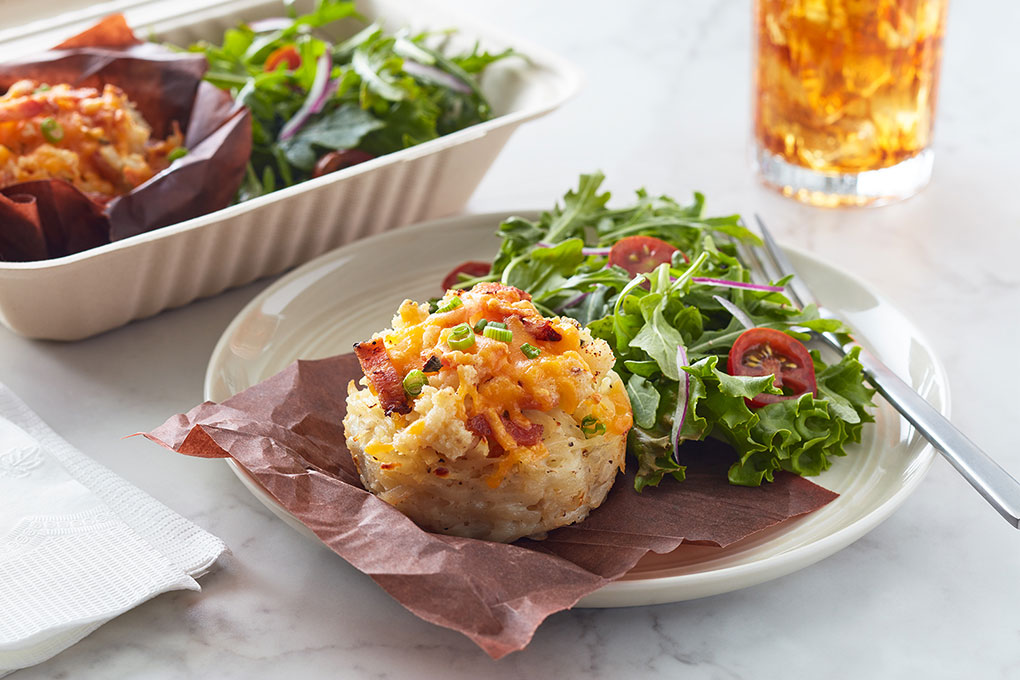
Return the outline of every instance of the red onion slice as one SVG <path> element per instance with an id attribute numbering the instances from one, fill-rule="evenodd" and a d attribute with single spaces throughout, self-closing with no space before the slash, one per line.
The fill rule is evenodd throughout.
<path id="1" fill-rule="evenodd" d="M 713 298 L 746 328 L 749 329 L 755 327 L 755 325 L 744 311 L 728 300 L 718 295 L 714 295 Z"/>
<path id="2" fill-rule="evenodd" d="M 582 292 L 569 300 L 558 307 L 558 313 L 562 313 L 562 311 L 577 305 L 585 299 L 592 293 L 588 292 Z"/>
<path id="3" fill-rule="evenodd" d="M 423 64 L 413 60 L 405 58 L 403 64 L 403 70 L 407 73 L 413 76 L 417 76 L 428 79 L 445 86 L 451 90 L 466 94 L 470 94 L 472 91 L 470 87 L 459 79 L 452 75 L 436 67 Z"/>
<path id="4" fill-rule="evenodd" d="M 331 53 L 331 49 L 328 45 L 326 51 L 317 59 L 315 76 L 312 84 L 302 105 L 292 118 L 285 123 L 278 136 L 278 141 L 283 141 L 294 136 L 308 120 L 311 116 L 321 110 L 330 95 L 330 90 L 328 86 L 333 63 Z"/>
<path id="5" fill-rule="evenodd" d="M 329 80 L 322 94 L 310 110 L 311 115 L 321 112 L 329 98 L 337 89 L 340 82 L 340 78 L 336 78 Z"/>
<path id="6" fill-rule="evenodd" d="M 684 424 L 690 395 L 690 375 L 682 369 L 689 364 L 685 349 L 682 345 L 678 345 L 676 357 L 676 366 L 681 378 L 678 382 L 677 403 L 673 418 L 672 438 L 674 459 L 679 463 L 679 457 L 680 433 Z"/>

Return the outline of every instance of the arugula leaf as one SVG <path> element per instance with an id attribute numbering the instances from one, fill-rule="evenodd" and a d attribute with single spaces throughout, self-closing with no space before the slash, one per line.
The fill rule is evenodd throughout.
<path id="1" fill-rule="evenodd" d="M 629 347 L 642 349 L 658 366 L 664 375 L 674 381 L 679 379 L 679 373 L 676 363 L 677 347 L 684 344 L 682 336 L 665 318 L 663 314 L 666 299 L 659 295 L 650 295 L 643 298 L 639 303 L 645 323 L 637 334 L 629 343 Z"/>
<path id="2" fill-rule="evenodd" d="M 634 416 L 634 420 L 637 425 L 645 429 L 650 429 L 655 426 L 660 398 L 659 392 L 643 376 L 633 374 L 625 386 L 630 400 Z"/>
<path id="3" fill-rule="evenodd" d="M 345 104 L 323 115 L 305 126 L 296 135 L 278 145 L 288 161 L 296 168 L 310 172 L 321 154 L 320 150 L 335 150 L 355 148 L 367 134 L 384 127 L 384 124 L 371 114 L 356 106 L 349 104 Z"/>

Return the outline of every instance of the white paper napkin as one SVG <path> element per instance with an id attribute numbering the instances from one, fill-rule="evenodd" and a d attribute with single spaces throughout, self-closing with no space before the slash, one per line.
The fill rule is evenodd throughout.
<path id="1" fill-rule="evenodd" d="M 110 619 L 163 592 L 180 589 L 200 590 L 195 579 L 206 572 L 226 548 L 222 542 L 83 454 L 57 435 L 11 391 L 0 383 L 0 676 L 44 661 L 77 642 Z"/>

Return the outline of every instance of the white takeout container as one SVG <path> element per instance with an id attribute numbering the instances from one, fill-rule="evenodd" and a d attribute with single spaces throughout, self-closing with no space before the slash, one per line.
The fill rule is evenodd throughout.
<path id="1" fill-rule="evenodd" d="M 441 7 L 422 0 L 358 0 L 358 10 L 368 21 L 380 21 L 387 29 L 437 30 L 457 28 L 451 46 L 469 49 L 476 40 L 491 51 L 512 47 L 528 57 L 499 61 L 485 72 L 481 85 L 493 108 L 493 119 L 443 137 L 207 215 L 62 258 L 26 263 L 0 262 L 0 322 L 26 337 L 62 340 L 81 339 L 287 269 L 357 238 L 460 211 L 514 130 L 523 122 L 551 112 L 577 91 L 581 77 L 572 65 L 543 49 L 443 12 Z M 143 2 L 122 0 L 64 13 L 60 17 L 0 30 L 0 58 L 47 49 L 113 11 L 122 11 L 137 33 L 182 46 L 203 38 L 220 42 L 224 30 L 240 22 L 282 15 L 282 0 L 163 0 Z M 308 11 L 314 4 L 311 0 L 297 0 L 298 12 Z M 361 26 L 347 23 L 350 34 Z"/>

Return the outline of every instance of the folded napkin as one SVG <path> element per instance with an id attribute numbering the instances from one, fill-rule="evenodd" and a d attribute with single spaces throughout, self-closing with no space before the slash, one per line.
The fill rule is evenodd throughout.
<path id="1" fill-rule="evenodd" d="M 11 391 L 0 384 L 0 677 L 22 667 L 38 664 L 72 645 L 110 619 L 163 592 L 181 589 L 200 590 L 195 579 L 206 572 L 226 548 L 222 542 L 83 454 L 57 435 Z"/>

